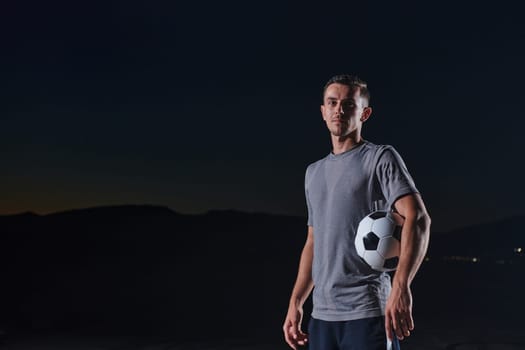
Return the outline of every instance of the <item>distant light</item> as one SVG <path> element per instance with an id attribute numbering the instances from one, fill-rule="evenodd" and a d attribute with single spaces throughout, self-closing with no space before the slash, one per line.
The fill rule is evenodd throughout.
<path id="1" fill-rule="evenodd" d="M 476 263 L 481 261 L 481 259 L 477 257 L 463 256 L 443 256 L 442 259 L 446 261 L 462 262 L 471 263 Z"/>
<path id="2" fill-rule="evenodd" d="M 523 249 L 520 247 L 516 248 L 513 250 L 517 253 L 522 253 Z"/>

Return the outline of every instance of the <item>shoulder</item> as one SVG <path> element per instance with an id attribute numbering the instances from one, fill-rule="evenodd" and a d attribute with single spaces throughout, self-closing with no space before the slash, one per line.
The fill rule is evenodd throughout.
<path id="1" fill-rule="evenodd" d="M 394 146 L 387 144 L 375 144 L 367 141 L 365 147 L 366 145 L 367 152 L 374 156 L 374 158 L 377 162 L 380 159 L 387 159 L 400 158 L 399 152 L 395 148 Z"/>
<path id="2" fill-rule="evenodd" d="M 326 161 L 328 157 L 328 156 L 325 157 L 316 161 L 312 163 L 307 166 L 306 171 L 307 174 L 310 173 L 316 169 L 323 166 L 323 165 Z"/>
<path id="3" fill-rule="evenodd" d="M 369 141 L 365 141 L 360 150 L 361 156 L 368 164 L 372 165 L 377 163 L 380 157 L 389 152 L 395 152 L 394 148 L 390 145 L 384 144 L 376 144 Z"/>
<path id="4" fill-rule="evenodd" d="M 379 155 L 386 151 L 392 150 L 395 148 L 391 145 L 387 144 L 377 144 L 367 141 L 365 141 L 365 145 L 364 145 L 367 151 L 373 154 Z"/>
<path id="5" fill-rule="evenodd" d="M 317 177 L 320 172 L 322 173 L 322 169 L 324 169 L 329 156 L 327 156 L 314 162 L 308 165 L 305 172 L 305 183 L 310 183 L 313 179 Z"/>
<path id="6" fill-rule="evenodd" d="M 389 173 L 397 171 L 402 171 L 407 172 L 407 167 L 402 157 L 398 151 L 391 145 L 382 145 L 378 149 L 375 158 L 375 167 L 376 171 Z"/>
<path id="7" fill-rule="evenodd" d="M 373 168 L 371 169 L 377 169 L 378 167 L 391 166 L 405 166 L 402 158 L 399 153 L 395 148 L 395 147 L 389 144 L 375 144 L 367 141 L 365 145 L 367 154 L 366 156 L 368 164 Z"/>
<path id="8" fill-rule="evenodd" d="M 397 162 L 402 161 L 402 158 L 398 151 L 391 145 L 381 145 L 381 149 L 378 149 L 377 156 L 377 157 L 380 162 L 391 161 L 389 162 L 395 161 Z"/>

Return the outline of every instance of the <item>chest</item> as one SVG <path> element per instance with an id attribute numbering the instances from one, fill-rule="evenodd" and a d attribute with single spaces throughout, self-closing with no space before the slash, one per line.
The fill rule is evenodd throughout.
<path id="1" fill-rule="evenodd" d="M 312 173 L 306 185 L 308 190 L 309 199 L 312 204 L 323 205 L 330 203 L 346 206 L 352 202 L 366 200 L 371 189 L 371 182 L 373 179 L 373 173 L 361 164 L 357 162 L 327 162 Z"/>

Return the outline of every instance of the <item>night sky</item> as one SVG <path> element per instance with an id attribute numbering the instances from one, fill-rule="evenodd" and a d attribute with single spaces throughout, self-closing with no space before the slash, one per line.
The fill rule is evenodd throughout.
<path id="1" fill-rule="evenodd" d="M 364 138 L 375 143 L 391 144 L 402 154 L 433 218 L 433 230 L 439 231 L 525 213 L 525 190 L 520 170 L 525 142 L 522 133 L 525 123 L 521 106 L 525 74 L 525 28 L 521 8 L 508 2 L 368 2 L 321 3 L 185 1 L 88 1 L 32 1 L 2 3 L 0 27 L 3 33 L 1 54 L 0 215 L 31 211 L 42 214 L 76 208 L 123 204 L 162 204 L 180 213 L 201 213 L 213 209 L 230 209 L 306 216 L 303 186 L 306 166 L 330 152 L 329 135 L 319 113 L 322 85 L 334 74 L 354 72 L 370 84 L 373 112 L 363 131 Z"/>

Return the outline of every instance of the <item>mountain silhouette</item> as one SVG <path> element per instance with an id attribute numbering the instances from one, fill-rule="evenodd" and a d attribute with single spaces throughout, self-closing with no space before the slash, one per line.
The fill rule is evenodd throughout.
<path id="1" fill-rule="evenodd" d="M 214 211 L 197 215 L 184 215 L 160 206 L 124 206 L 88 208 L 45 215 L 27 213 L 0 217 L 1 269 L 4 285 L 0 292 L 2 312 L 0 318 L 4 327 L 16 330 L 81 330 L 92 332 L 169 334 L 177 339 L 214 338 L 246 334 L 281 339 L 280 331 L 297 271 L 300 253 L 306 237 L 306 218 L 300 217 L 241 212 L 232 210 Z M 524 245 L 519 228 L 524 218 L 518 217 L 432 236 L 428 259 L 422 266 L 413 285 L 416 302 L 415 313 L 422 318 L 433 318 L 438 313 L 449 315 L 465 313 L 475 315 L 481 303 L 498 298 L 506 299 L 483 309 L 490 317 L 509 316 L 525 311 L 522 306 L 515 307 L 525 288 L 515 277 L 523 267 L 523 256 L 514 249 Z M 451 256 L 478 257 L 477 263 L 468 260 L 450 259 Z M 305 306 L 305 314 L 309 315 L 310 303 Z"/>
<path id="2" fill-rule="evenodd" d="M 523 234 L 523 226 L 525 222 L 525 216 L 516 216 L 489 223 L 473 225 L 441 234 L 433 235 L 431 244 L 429 254 L 439 256 L 449 256 L 458 255 L 485 258 L 490 260 L 499 259 L 509 259 L 513 260 L 524 256 L 519 252 L 519 248 L 525 251 L 525 237 Z"/>
<path id="3" fill-rule="evenodd" d="M 207 336 L 230 334 L 251 326 L 245 319 L 250 318 L 253 325 L 270 324 L 278 330 L 287 306 L 287 299 L 294 280 L 301 247 L 306 237 L 306 220 L 302 218 L 231 211 L 213 211 L 200 215 L 181 215 L 165 207 L 147 206 L 121 206 L 75 210 L 47 215 L 17 215 L 0 217 L 2 273 L 6 284 L 0 295 L 3 301 L 3 322 L 16 329 L 58 329 L 77 328 L 116 332 L 174 332 L 181 337 L 197 337 L 202 333 L 197 325 L 210 317 L 217 326 L 207 329 Z M 263 332 L 264 326 L 249 332 Z"/>

